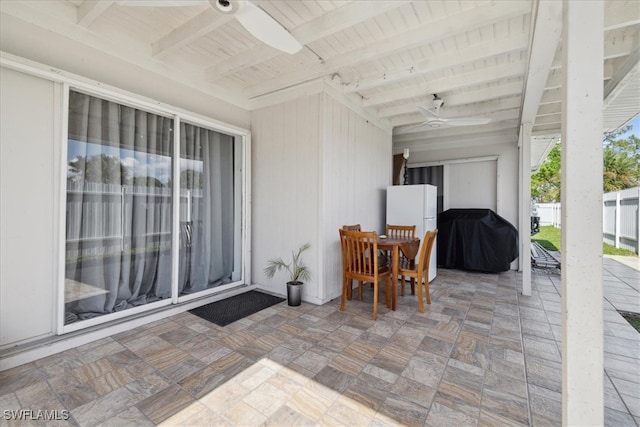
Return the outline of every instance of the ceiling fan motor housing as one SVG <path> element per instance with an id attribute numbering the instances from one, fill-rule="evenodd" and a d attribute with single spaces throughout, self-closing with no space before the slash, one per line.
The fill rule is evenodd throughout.
<path id="1" fill-rule="evenodd" d="M 216 8 L 216 10 L 226 14 L 232 14 L 237 12 L 240 8 L 242 2 L 237 0 L 209 0 L 210 4 Z"/>

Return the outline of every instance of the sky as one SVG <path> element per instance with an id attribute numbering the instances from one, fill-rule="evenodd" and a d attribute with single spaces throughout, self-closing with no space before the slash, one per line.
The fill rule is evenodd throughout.
<path id="1" fill-rule="evenodd" d="M 640 115 L 639 115 L 629 122 L 633 125 L 630 131 L 621 136 L 622 139 L 626 139 L 626 137 L 630 135 L 634 135 L 639 138 L 640 138 Z"/>
<path id="2" fill-rule="evenodd" d="M 172 170 L 171 165 L 171 157 L 126 149 L 112 146 L 85 142 L 69 139 L 67 149 L 67 164 L 81 156 L 89 157 L 102 154 L 119 158 L 122 164 L 129 167 L 133 173 L 132 177 L 144 177 L 149 176 L 154 177 L 164 184 L 170 183 Z M 202 172 L 203 168 L 203 161 L 180 158 L 180 171 L 191 169 Z"/>

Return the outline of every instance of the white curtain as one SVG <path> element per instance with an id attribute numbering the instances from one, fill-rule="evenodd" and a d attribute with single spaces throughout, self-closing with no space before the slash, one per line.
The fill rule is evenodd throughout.
<path id="1" fill-rule="evenodd" d="M 68 143 L 65 310 L 67 323 L 98 316 L 171 297 L 171 267 L 172 195 L 173 119 L 76 92 L 71 91 L 69 105 L 69 139 Z M 189 223 L 189 236 L 181 234 L 179 293 L 191 293 L 229 282 L 233 263 L 233 141 L 229 136 L 184 123 L 181 127 L 181 159 L 192 165 L 197 164 L 198 179 L 184 177 L 181 187 L 181 207 L 183 190 L 190 190 L 190 218 L 185 218 L 181 208 L 181 225 Z"/>
<path id="2" fill-rule="evenodd" d="M 181 209 L 181 225 L 180 274 L 179 293 L 186 294 L 208 289 L 230 282 L 233 268 L 233 141 L 232 137 L 207 129 L 186 123 L 181 123 L 181 177 L 189 177 L 181 182 L 181 192 L 185 199 L 182 204 L 189 203 L 190 209 Z M 185 234 L 185 227 L 190 227 L 190 236 Z"/>

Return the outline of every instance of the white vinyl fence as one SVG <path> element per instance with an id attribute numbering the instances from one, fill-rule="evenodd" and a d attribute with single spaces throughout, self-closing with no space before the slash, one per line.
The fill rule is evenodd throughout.
<path id="1" fill-rule="evenodd" d="M 172 189 L 165 187 L 131 186 L 101 183 L 81 183 L 67 182 L 66 256 L 68 260 L 84 256 L 104 255 L 132 249 L 126 245 L 132 238 L 141 236 L 133 236 L 134 222 L 145 224 L 137 228 L 146 230 L 144 236 L 155 241 L 155 247 L 168 249 L 171 245 Z M 189 190 L 180 188 L 180 218 L 182 222 L 192 222 L 193 213 L 201 209 L 203 194 L 202 189 Z M 132 215 L 134 204 L 137 208 L 136 215 Z"/>
<path id="2" fill-rule="evenodd" d="M 603 241 L 613 246 L 639 253 L 640 229 L 640 187 L 628 189 L 604 194 L 603 199 Z"/>
<path id="3" fill-rule="evenodd" d="M 639 253 L 640 229 L 640 187 L 603 194 L 603 241 L 609 245 Z M 561 203 L 539 203 L 538 208 L 538 214 L 540 218 L 540 226 L 551 225 L 561 228 Z"/>
<path id="4" fill-rule="evenodd" d="M 538 213 L 540 220 L 540 226 L 552 225 L 555 227 L 560 228 L 561 222 L 561 203 L 538 203 Z"/>

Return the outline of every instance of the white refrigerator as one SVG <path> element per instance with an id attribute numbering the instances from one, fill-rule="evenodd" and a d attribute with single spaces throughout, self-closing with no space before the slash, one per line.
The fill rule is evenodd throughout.
<path id="1" fill-rule="evenodd" d="M 421 248 L 423 243 L 425 232 L 437 229 L 437 187 L 432 185 L 407 185 L 389 186 L 387 189 L 387 196 L 386 200 L 387 210 L 386 223 L 396 225 L 416 225 L 416 237 L 421 238 Z M 431 253 L 429 269 L 429 281 L 431 281 L 437 276 L 437 238 Z"/>

